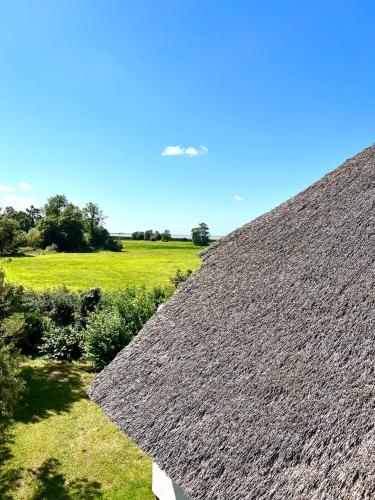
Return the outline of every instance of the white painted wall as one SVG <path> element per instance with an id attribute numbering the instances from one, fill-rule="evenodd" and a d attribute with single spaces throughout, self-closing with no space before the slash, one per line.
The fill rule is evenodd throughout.
<path id="1" fill-rule="evenodd" d="M 155 496 L 160 500 L 189 500 L 189 497 L 184 494 L 183 490 L 162 471 L 155 462 L 153 462 L 152 469 L 152 490 Z"/>

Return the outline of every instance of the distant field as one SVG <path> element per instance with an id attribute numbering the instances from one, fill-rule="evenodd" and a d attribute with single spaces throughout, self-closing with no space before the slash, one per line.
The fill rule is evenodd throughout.
<path id="1" fill-rule="evenodd" d="M 110 290 L 125 285 L 144 285 L 148 287 L 166 284 L 179 267 L 184 271 L 188 269 L 197 270 L 200 266 L 200 260 L 197 254 L 203 249 L 194 245 L 190 242 L 155 242 L 126 240 L 123 252 L 71 253 L 60 253 L 44 255 L 32 255 L 12 258 L 9 263 L 5 261 L 0 263 L 5 270 L 7 279 L 15 283 L 36 289 L 44 289 L 64 285 L 72 289 L 80 289 L 92 287 L 99 287 Z"/>

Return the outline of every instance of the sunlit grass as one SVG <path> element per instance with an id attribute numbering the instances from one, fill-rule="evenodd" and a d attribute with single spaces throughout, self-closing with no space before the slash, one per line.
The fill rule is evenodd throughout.
<path id="1" fill-rule="evenodd" d="M 98 498 L 146 500 L 153 499 L 151 488 L 151 463 L 149 458 L 145 455 L 109 421 L 99 407 L 88 400 L 85 391 L 93 376 L 86 365 L 36 360 L 25 363 L 22 368 L 22 373 L 27 385 L 27 391 L 15 415 L 15 422 L 9 429 L 9 433 L 0 440 L 0 499 L 39 499 Z"/>
<path id="2" fill-rule="evenodd" d="M 188 269 L 197 270 L 201 264 L 198 254 L 201 249 L 190 242 L 171 242 L 124 241 L 124 252 L 68 253 L 61 253 L 42 255 L 32 255 L 12 258 L 9 262 L 5 261 L 1 263 L 6 273 L 7 279 L 15 283 L 36 289 L 44 289 L 64 285 L 71 289 L 81 289 L 93 287 L 100 287 L 104 289 L 114 289 L 124 285 L 143 285 L 149 287 L 167 284 L 171 276 L 175 275 L 178 268 L 184 271 Z"/>

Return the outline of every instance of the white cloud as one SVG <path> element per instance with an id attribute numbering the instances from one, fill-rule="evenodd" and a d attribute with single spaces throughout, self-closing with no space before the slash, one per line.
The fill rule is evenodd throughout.
<path id="1" fill-rule="evenodd" d="M 35 198 L 26 196 L 21 196 L 13 194 L 10 194 L 1 199 L 0 200 L 0 206 L 11 206 L 15 208 L 17 210 L 23 210 L 31 205 L 39 206 L 39 203 Z"/>
<path id="2" fill-rule="evenodd" d="M 20 189 L 28 191 L 33 191 L 33 188 L 29 183 L 25 182 L 20 182 L 18 185 Z"/>
<path id="3" fill-rule="evenodd" d="M 235 201 L 240 202 L 240 201 L 244 201 L 244 198 L 238 195 L 235 195 L 234 198 Z"/>
<path id="4" fill-rule="evenodd" d="M 196 148 L 193 147 L 189 147 L 185 149 L 185 154 L 192 157 L 200 155 Z"/>
<path id="5" fill-rule="evenodd" d="M 0 184 L 0 192 L 15 192 L 16 190 L 16 188 L 15 187 L 10 185 Z"/>
<path id="6" fill-rule="evenodd" d="M 183 147 L 178 145 L 176 146 L 168 146 L 161 152 L 161 156 L 180 156 L 185 155 L 190 157 L 205 156 L 208 154 L 208 148 L 201 145 L 198 149 L 191 146 L 187 147 Z"/>
<path id="7" fill-rule="evenodd" d="M 184 154 L 185 153 L 185 149 L 180 146 L 168 146 L 162 151 L 161 155 L 164 156 L 179 156 Z"/>

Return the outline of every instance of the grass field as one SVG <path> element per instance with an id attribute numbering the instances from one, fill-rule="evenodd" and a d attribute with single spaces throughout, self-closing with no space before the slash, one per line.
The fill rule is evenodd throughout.
<path id="1" fill-rule="evenodd" d="M 14 257 L 9 262 L 5 261 L 0 264 L 5 269 L 7 279 L 16 283 L 39 290 L 64 285 L 71 289 L 80 289 L 92 287 L 100 287 L 104 289 L 114 289 L 126 284 L 151 286 L 167 284 L 170 277 L 180 268 L 184 271 L 188 269 L 197 270 L 200 265 L 200 260 L 197 254 L 201 249 L 190 242 L 169 242 L 125 241 L 123 252 L 71 253 L 67 254 L 63 253 Z"/>
<path id="2" fill-rule="evenodd" d="M 19 499 L 36 500 L 49 499 L 54 500 L 83 499 L 87 500 L 99 498 L 129 500 L 150 500 L 154 498 L 151 491 L 151 462 L 137 447 L 112 424 L 98 407 L 87 399 L 85 391 L 93 376 L 86 365 L 36 360 L 27 362 L 22 368 L 22 375 L 26 382 L 27 391 L 15 415 L 15 423 L 9 428 L 9 432 L 0 435 L 0 498 L 4 500 Z"/>

